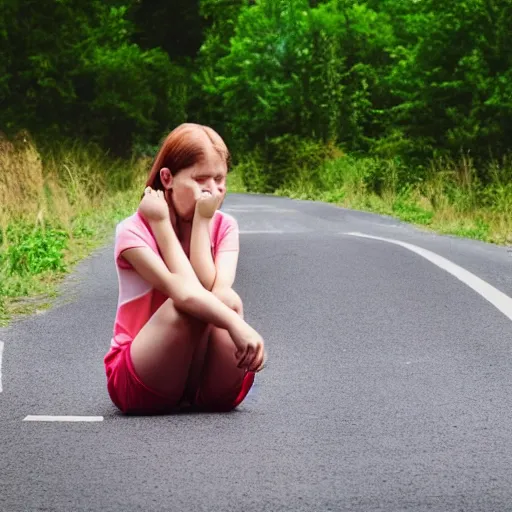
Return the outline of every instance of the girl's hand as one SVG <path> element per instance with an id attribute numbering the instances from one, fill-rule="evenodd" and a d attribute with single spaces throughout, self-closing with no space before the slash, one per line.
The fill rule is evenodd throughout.
<path id="1" fill-rule="evenodd" d="M 139 213 L 149 222 L 168 221 L 170 218 L 169 207 L 165 199 L 163 191 L 159 190 L 154 190 L 150 187 L 147 187 L 144 192 L 144 196 L 142 199 L 138 209 Z"/>
<path id="2" fill-rule="evenodd" d="M 199 193 L 196 202 L 195 213 L 204 218 L 212 218 L 219 206 L 220 201 L 221 197 L 219 196 L 213 195 L 209 192 L 203 191 Z"/>
<path id="3" fill-rule="evenodd" d="M 229 331 L 232 339 L 237 349 L 236 354 L 239 368 L 245 368 L 249 371 L 258 372 L 263 369 L 266 358 L 263 339 L 257 332 L 244 321 L 240 319 L 241 321 L 236 323 Z"/>

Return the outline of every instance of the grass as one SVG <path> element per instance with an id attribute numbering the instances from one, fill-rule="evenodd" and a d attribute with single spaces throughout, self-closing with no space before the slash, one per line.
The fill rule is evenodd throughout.
<path id="1" fill-rule="evenodd" d="M 469 158 L 463 158 L 459 161 L 436 161 L 415 184 L 407 184 L 407 170 L 395 162 L 368 158 L 355 158 L 344 156 L 327 161 L 318 169 L 299 169 L 294 176 L 274 191 L 273 195 L 332 203 L 343 207 L 387 215 L 428 230 L 503 245 L 512 243 L 512 185 L 508 182 L 512 174 L 512 165 L 506 160 L 499 165 L 495 162 L 489 163 L 485 173 L 491 178 L 485 186 L 477 178 L 477 170 Z M 236 167 L 232 179 L 238 192 L 247 191 Z M 243 165 L 243 174 L 248 174 L 248 161 Z M 260 167 L 254 173 L 261 173 Z"/>
<path id="2" fill-rule="evenodd" d="M 14 317 L 47 308 L 57 294 L 58 285 L 75 264 L 89 254 L 110 236 L 116 223 L 136 209 L 146 171 L 147 162 L 122 162 L 111 159 L 96 147 L 79 145 L 60 145 L 58 150 L 41 155 L 27 134 L 21 134 L 12 141 L 0 136 L 0 325 L 5 325 Z"/>

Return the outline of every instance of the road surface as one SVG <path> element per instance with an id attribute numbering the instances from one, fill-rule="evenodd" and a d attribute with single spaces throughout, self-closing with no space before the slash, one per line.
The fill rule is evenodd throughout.
<path id="1" fill-rule="evenodd" d="M 395 512 L 406 511 L 512 511 L 512 260 L 506 248 L 424 232 L 392 219 L 316 203 L 256 195 L 230 195 L 222 208 L 236 217 L 241 229 L 241 254 L 235 288 L 244 301 L 246 318 L 265 338 L 270 360 L 245 402 L 234 413 L 128 417 L 119 414 L 107 396 L 102 359 L 109 345 L 117 297 L 117 282 L 110 245 L 81 263 L 63 287 L 63 295 L 54 308 L 0 330 L 1 391 L 0 396 L 0 512 L 65 511 L 188 511 L 298 512 L 305 511 Z"/>

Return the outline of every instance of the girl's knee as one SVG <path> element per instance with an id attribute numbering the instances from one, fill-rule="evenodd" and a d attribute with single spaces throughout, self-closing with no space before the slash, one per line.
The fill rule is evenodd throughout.
<path id="1" fill-rule="evenodd" d="M 239 316 L 243 317 L 243 303 L 241 299 L 236 292 L 233 292 L 235 295 L 233 299 L 232 308 Z"/>

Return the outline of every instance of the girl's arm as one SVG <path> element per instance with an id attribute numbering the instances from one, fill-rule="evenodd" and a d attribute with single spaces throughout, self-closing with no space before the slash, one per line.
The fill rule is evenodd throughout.
<path id="1" fill-rule="evenodd" d="M 201 215 L 200 210 L 196 208 L 193 221 L 192 228 L 190 246 L 190 263 L 197 277 L 205 289 L 211 291 L 213 287 L 216 277 L 216 268 L 212 257 L 210 233 L 210 226 L 211 218 L 205 217 Z"/>
<path id="2" fill-rule="evenodd" d="M 171 223 L 166 220 L 148 220 L 162 257 L 170 272 L 180 275 L 200 285 L 200 282 L 193 267 L 188 259 L 174 230 Z"/>
<path id="3" fill-rule="evenodd" d="M 235 278 L 238 259 L 238 250 L 232 250 L 220 252 L 216 255 L 215 262 L 212 255 L 210 233 L 210 223 L 213 216 L 219 205 L 219 198 L 204 196 L 197 200 L 191 235 L 190 261 L 194 270 L 202 285 L 208 290 L 214 293 L 218 290 L 222 290 L 222 296 L 226 295 L 226 289 L 232 288 Z"/>
<path id="4" fill-rule="evenodd" d="M 140 275 L 156 288 L 174 301 L 177 307 L 197 318 L 229 330 L 233 328 L 232 322 L 233 314 L 226 317 L 221 313 L 227 309 L 236 314 L 202 285 L 185 253 L 170 221 L 168 208 L 162 193 L 148 188 L 139 207 L 139 211 L 145 218 L 149 224 L 164 262 L 149 249 L 136 248 L 124 251 L 123 255 Z M 212 201 L 202 201 L 196 211 L 196 218 L 208 222 L 208 212 L 214 213 L 215 209 Z M 199 231 L 195 231 L 204 238 L 199 241 L 204 243 L 206 237 L 208 248 L 207 254 L 211 254 L 209 232 Z"/>
<path id="5" fill-rule="evenodd" d="M 139 207 L 139 211 L 149 223 L 163 259 L 170 272 L 178 274 L 203 285 L 206 290 L 212 291 L 218 272 L 211 253 L 210 223 L 218 205 L 218 197 L 203 197 L 197 201 L 193 220 L 190 245 L 190 262 L 187 257 L 176 234 L 170 221 L 168 208 L 162 193 L 148 188 Z"/>
<path id="6" fill-rule="evenodd" d="M 176 308 L 194 317 L 228 331 L 236 348 L 236 356 L 239 368 L 246 368 L 250 371 L 260 371 L 263 367 L 265 354 L 263 338 L 251 327 L 232 309 L 226 305 L 213 294 L 203 288 L 197 279 L 192 282 L 180 275 L 171 273 L 160 257 L 147 247 L 138 247 L 123 251 L 123 256 L 132 266 L 138 274 L 155 288 L 172 299 Z"/>
<path id="7" fill-rule="evenodd" d="M 179 275 L 194 283 L 199 284 L 198 279 L 184 251 L 171 223 L 169 208 L 162 191 L 153 190 L 151 187 L 147 187 L 138 209 L 139 214 L 143 216 L 150 226 L 163 259 L 168 269 L 171 273 Z"/>
<path id="8" fill-rule="evenodd" d="M 170 272 L 166 265 L 158 255 L 148 248 L 133 248 L 124 251 L 122 255 L 132 266 L 137 273 L 150 284 L 172 300 L 177 308 L 205 322 L 210 323 L 229 331 L 242 328 L 243 321 L 237 313 L 227 306 L 210 292 L 204 289 L 196 278 L 192 280 L 188 277 Z"/>

